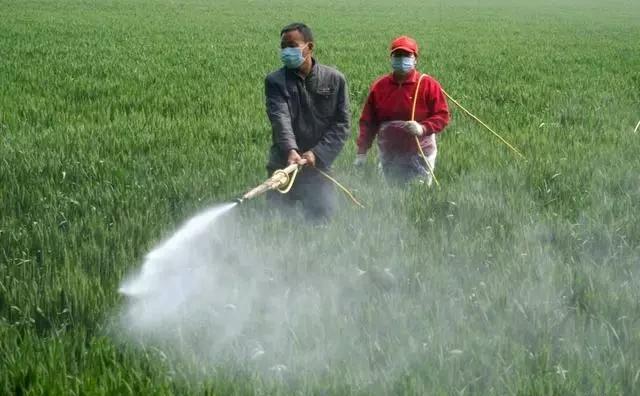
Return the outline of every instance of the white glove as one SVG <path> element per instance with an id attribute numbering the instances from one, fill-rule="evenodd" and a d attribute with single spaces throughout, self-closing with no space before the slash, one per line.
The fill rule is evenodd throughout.
<path id="1" fill-rule="evenodd" d="M 353 164 L 355 167 L 359 167 L 363 166 L 366 162 L 367 158 L 367 154 L 366 153 L 364 154 L 357 154 Z"/>
<path id="2" fill-rule="evenodd" d="M 405 130 L 410 134 L 417 137 L 422 136 L 423 132 L 424 134 L 424 129 L 422 125 L 415 121 L 407 121 L 404 125 Z"/>

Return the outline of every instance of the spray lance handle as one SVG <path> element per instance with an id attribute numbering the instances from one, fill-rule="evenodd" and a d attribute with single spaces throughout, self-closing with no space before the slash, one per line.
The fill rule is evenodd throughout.
<path id="1" fill-rule="evenodd" d="M 290 188 L 298 171 L 307 163 L 307 159 L 303 159 L 297 163 L 289 164 L 286 168 L 275 170 L 270 178 L 258 186 L 249 191 L 240 198 L 236 200 L 240 204 L 245 200 L 254 198 L 267 192 L 268 191 L 278 189 L 287 193 Z"/>
<path id="2" fill-rule="evenodd" d="M 286 167 L 280 170 L 284 172 L 289 175 L 290 174 L 291 174 L 295 171 L 300 169 L 304 166 L 308 164 L 306 159 L 301 159 L 298 163 L 294 163 L 290 164 Z M 274 174 L 279 171 L 277 169 L 274 173 Z"/>

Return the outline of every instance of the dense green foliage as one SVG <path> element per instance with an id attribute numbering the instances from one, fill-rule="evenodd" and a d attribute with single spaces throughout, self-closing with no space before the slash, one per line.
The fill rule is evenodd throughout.
<path id="1" fill-rule="evenodd" d="M 0 1 L 0 335 L 0 394 L 374 394 L 640 394 L 640 132 L 632 133 L 640 115 L 640 4 L 636 1 L 475 1 L 203 1 Z M 381 373 L 373 366 L 368 384 L 350 362 L 318 372 L 308 370 L 281 382 L 261 373 L 219 364 L 194 380 L 192 364 L 153 348 L 140 348 L 111 334 L 110 321 L 124 302 L 116 290 L 125 275 L 139 266 L 146 251 L 196 211 L 235 196 L 262 180 L 270 134 L 263 103 L 263 77 L 278 66 L 279 27 L 300 19 L 315 29 L 318 61 L 339 68 L 349 80 L 354 134 L 335 166 L 335 174 L 369 205 L 363 212 L 344 203 L 336 220 L 324 229 L 309 229 L 305 223 L 289 224 L 263 216 L 264 201 L 238 208 L 239 222 L 255 222 L 248 239 L 261 240 L 258 231 L 268 230 L 272 242 L 292 231 L 281 261 L 300 261 L 290 271 L 342 277 L 347 269 L 392 270 L 397 280 L 392 293 L 373 279 L 364 308 L 374 318 L 386 309 L 398 339 L 414 338 L 417 346 L 400 370 Z M 443 188 L 427 190 L 417 185 L 401 190 L 387 188 L 374 171 L 374 157 L 363 174 L 351 169 L 358 115 L 371 81 L 388 70 L 387 45 L 398 34 L 412 34 L 423 47 L 419 68 L 435 77 L 449 93 L 526 153 L 527 161 L 520 160 L 485 130 L 454 108 L 452 125 L 440 136 L 437 174 Z M 328 340 L 347 349 L 352 340 Z M 370 331 L 380 331 L 380 320 L 373 318 Z"/>

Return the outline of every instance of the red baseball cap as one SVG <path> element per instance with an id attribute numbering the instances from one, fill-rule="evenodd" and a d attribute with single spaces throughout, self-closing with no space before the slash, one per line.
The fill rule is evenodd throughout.
<path id="1" fill-rule="evenodd" d="M 402 50 L 418 55 L 418 46 L 415 40 L 407 36 L 400 36 L 393 40 L 390 46 L 391 53 L 397 50 Z"/>

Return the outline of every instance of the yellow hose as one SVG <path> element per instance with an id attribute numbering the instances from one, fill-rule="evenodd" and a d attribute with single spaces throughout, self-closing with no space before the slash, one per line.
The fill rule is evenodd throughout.
<path id="1" fill-rule="evenodd" d="M 342 185 L 335 179 L 328 174 L 317 168 L 313 168 L 326 178 L 332 182 L 344 192 L 346 193 L 349 198 L 353 201 L 353 203 L 362 208 L 364 208 L 364 205 L 359 202 L 347 188 Z"/>
<path id="2" fill-rule="evenodd" d="M 285 185 L 277 188 L 277 191 L 283 194 L 289 193 L 293 186 L 297 175 L 303 165 L 299 165 L 290 175 L 285 171 L 281 169 L 275 171 L 273 175 L 281 174 L 285 177 L 287 181 Z M 325 172 L 319 169 L 314 167 L 316 171 L 333 183 L 345 193 L 351 200 L 355 204 L 361 208 L 364 208 L 364 205 L 358 201 L 350 191 L 335 179 L 331 176 Z"/>
<path id="3" fill-rule="evenodd" d="M 453 98 L 445 91 L 441 87 L 441 90 L 445 96 L 466 113 L 488 130 L 510 148 L 511 150 L 524 159 L 526 159 L 524 155 L 512 145 L 508 142 L 492 129 L 481 120 L 470 112 Z"/>
<path id="4" fill-rule="evenodd" d="M 420 143 L 419 138 L 415 135 L 415 140 L 420 154 L 423 159 L 437 186 L 440 187 L 440 184 L 437 179 L 434 172 L 433 168 L 424 153 Z M 415 112 L 417 101 L 419 94 L 419 90 L 422 79 L 426 76 L 422 73 L 417 83 L 416 90 L 414 95 L 411 116 L 411 121 L 415 121 Z"/>
<path id="5" fill-rule="evenodd" d="M 515 153 L 524 159 L 527 159 L 522 153 L 486 124 L 468 110 L 452 97 L 443 89 L 441 87 L 441 92 L 458 107 L 488 130 Z M 436 184 L 439 188 L 441 186 L 436 178 L 432 168 L 423 151 L 417 136 L 415 138 L 420 154 L 430 171 Z M 415 121 L 415 111 L 419 89 L 422 79 L 426 76 L 422 74 L 419 79 L 418 82 L 413 100 L 413 104 L 411 116 L 411 121 Z M 640 121 L 638 125 L 640 127 Z"/>

